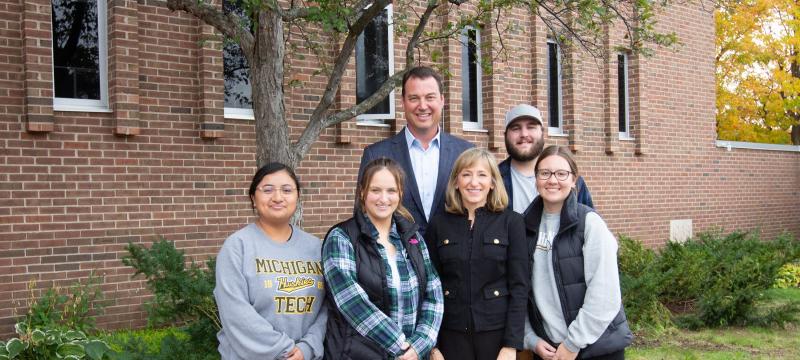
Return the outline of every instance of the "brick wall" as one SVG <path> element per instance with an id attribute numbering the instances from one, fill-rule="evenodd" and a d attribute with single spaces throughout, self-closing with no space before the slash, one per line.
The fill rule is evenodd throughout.
<path id="1" fill-rule="evenodd" d="M 163 235 L 198 260 L 215 254 L 224 239 L 252 219 L 246 189 L 255 167 L 253 121 L 222 119 L 221 53 L 210 42 L 200 42 L 211 30 L 185 14 L 170 13 L 161 1 L 111 1 L 108 18 L 139 26 L 109 26 L 112 113 L 57 112 L 41 98 L 48 98 L 51 59 L 39 54 L 42 46 L 50 46 L 47 34 L 40 34 L 48 16 L 34 16 L 48 5 L 17 0 L 0 3 L 0 280 L 0 336 L 10 334 L 15 317 L 24 312 L 30 280 L 40 289 L 55 285 L 66 286 L 94 270 L 105 275 L 104 291 L 113 300 L 101 322 L 108 328 L 142 326 L 145 317 L 139 305 L 148 297 L 141 280 L 131 280 L 132 271 L 120 263 L 126 243 L 149 243 Z M 570 93 L 564 118 L 567 137 L 549 137 L 548 142 L 571 146 L 576 152 L 580 168 L 589 185 L 598 208 L 614 232 L 629 235 L 651 246 L 662 245 L 669 236 L 669 220 L 692 218 L 695 232 L 719 226 L 728 230 L 759 228 L 768 238 L 786 229 L 799 236 L 800 153 L 715 148 L 713 16 L 695 5 L 677 5 L 661 17 L 660 28 L 677 32 L 682 44 L 676 50 L 658 50 L 653 58 L 631 58 L 631 119 L 634 141 L 616 138 L 616 67 L 575 56 L 567 87 Z M 508 107 L 524 101 L 538 105 L 547 115 L 545 27 L 520 10 L 501 20 L 520 26 L 504 38 L 509 57 L 493 61 L 494 73 L 483 78 L 485 132 L 463 131 L 460 122 L 460 46 L 456 41 L 441 45 L 453 76 L 448 82 L 444 128 L 504 157 L 502 146 L 503 114 Z M 385 127 L 357 125 L 352 120 L 342 126 L 325 130 L 298 170 L 303 183 L 304 229 L 319 235 L 350 213 L 357 168 L 363 146 L 391 135 L 404 126 L 399 90 L 395 96 L 398 116 Z M 325 78 L 314 74 L 318 59 L 293 59 L 289 78 L 301 80 L 305 87 L 287 87 L 287 110 L 293 137 L 298 135 L 323 89 Z M 340 107 L 355 100 L 354 70 L 350 68 L 339 96 Z M 396 64 L 403 64 L 404 39 L 395 39 Z M 609 46 L 622 42 L 619 29 L 611 29 Z M 483 33 L 483 42 L 499 47 L 499 40 Z"/>

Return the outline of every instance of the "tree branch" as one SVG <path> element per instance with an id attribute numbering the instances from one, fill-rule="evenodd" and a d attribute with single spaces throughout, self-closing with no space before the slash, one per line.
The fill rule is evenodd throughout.
<path id="1" fill-rule="evenodd" d="M 198 18 L 204 22 L 210 25 L 227 37 L 231 39 L 236 39 L 245 54 L 252 54 L 255 40 L 253 35 L 248 30 L 238 25 L 242 19 L 231 13 L 226 14 L 218 8 L 205 2 L 194 0 L 167 0 L 167 7 L 173 11 L 184 11 Z"/>
<path id="2" fill-rule="evenodd" d="M 364 10 L 356 10 L 361 14 L 350 28 L 336 58 L 324 92 L 318 104 L 312 113 L 307 126 L 294 146 L 293 152 L 301 159 L 325 127 L 332 125 L 325 121 L 324 116 L 329 109 L 341 84 L 341 79 L 355 47 L 359 36 L 374 18 L 389 4 L 390 0 L 377 0 L 368 8 Z"/>

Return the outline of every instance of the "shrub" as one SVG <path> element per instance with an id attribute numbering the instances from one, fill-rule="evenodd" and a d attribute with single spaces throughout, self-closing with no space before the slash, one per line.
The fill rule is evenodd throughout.
<path id="1" fill-rule="evenodd" d="M 659 289 L 659 278 L 653 269 L 656 257 L 655 251 L 646 248 L 639 242 L 623 235 L 619 237 L 619 259 L 620 281 L 623 302 L 631 327 L 635 330 L 651 329 L 656 330 L 662 330 L 672 326 L 669 310 L 661 303 L 658 297 Z"/>
<path id="2" fill-rule="evenodd" d="M 62 292 L 60 288 L 48 288 L 40 298 L 32 302 L 23 320 L 27 328 L 55 328 L 77 330 L 88 333 L 96 331 L 96 315 L 100 315 L 105 304 L 100 286 L 103 278 L 92 275 L 84 283 L 76 282 L 70 287 L 66 294 Z M 36 299 L 33 292 L 34 282 L 29 285 L 31 293 L 30 299 Z"/>
<path id="3" fill-rule="evenodd" d="M 113 333 L 106 336 L 112 349 L 118 352 L 114 356 L 113 360 L 217 360 L 221 358 L 216 351 L 201 351 L 193 347 L 188 334 L 181 327 L 169 327 L 161 329 L 148 329 Z"/>
<path id="4" fill-rule="evenodd" d="M 758 233 L 735 232 L 725 235 L 718 231 L 700 234 L 695 238 L 683 243 L 669 243 L 658 253 L 645 249 L 637 242 L 620 235 L 620 274 L 624 305 L 634 327 L 669 327 L 668 313 L 665 306 L 671 310 L 676 324 L 689 328 L 752 324 L 757 325 L 781 324 L 792 319 L 797 308 L 795 304 L 756 308 L 766 290 L 771 288 L 782 265 L 795 260 L 800 256 L 800 244 L 786 233 L 771 241 L 761 241 Z"/>
<path id="5" fill-rule="evenodd" d="M 778 271 L 777 277 L 774 284 L 774 287 L 779 289 L 796 288 L 800 287 L 800 263 L 787 263 L 782 266 Z"/>
<path id="6" fill-rule="evenodd" d="M 19 337 L 10 339 L 6 342 L 0 341 L 0 358 L 5 359 L 34 360 L 65 359 L 88 359 L 97 360 L 110 359 L 112 353 L 109 347 L 104 341 L 96 339 L 89 339 L 83 332 L 75 330 L 67 330 L 55 328 L 29 328 L 23 321 L 16 324 L 15 329 Z"/>
<path id="7" fill-rule="evenodd" d="M 185 331 L 189 334 L 188 354 L 209 353 L 216 353 L 217 342 L 216 335 L 221 326 L 213 291 L 215 284 L 215 259 L 209 259 L 204 267 L 191 261 L 187 268 L 184 252 L 177 250 L 172 242 L 162 239 L 153 244 L 149 249 L 141 245 L 128 244 L 127 249 L 129 253 L 122 260 L 124 264 L 133 267 L 136 271 L 133 276 L 142 275 L 146 278 L 147 286 L 154 295 L 153 301 L 146 305 L 151 325 L 171 324 L 177 321 L 186 323 Z M 176 354 L 181 351 L 178 347 L 170 350 Z M 169 347 L 179 346 L 177 341 Z"/>

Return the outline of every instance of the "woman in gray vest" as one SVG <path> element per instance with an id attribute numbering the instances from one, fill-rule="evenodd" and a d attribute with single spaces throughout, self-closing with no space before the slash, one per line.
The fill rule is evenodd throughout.
<path id="1" fill-rule="evenodd" d="M 326 359 L 351 359 L 355 360 L 396 359 L 407 360 L 426 359 L 436 340 L 443 313 L 443 298 L 440 280 L 433 267 L 425 243 L 419 234 L 411 216 L 402 206 L 404 175 L 399 165 L 391 159 L 380 158 L 367 163 L 356 192 L 358 200 L 353 217 L 331 228 L 326 237 L 322 251 L 324 272 L 328 294 L 333 301 L 329 301 L 329 318 L 324 346 Z"/>
<path id="2" fill-rule="evenodd" d="M 575 188 L 578 171 L 577 166 L 568 149 L 557 146 L 550 146 L 543 150 L 535 165 L 536 184 L 539 195 L 526 211 L 525 218 L 527 236 L 532 255 L 532 290 L 529 297 L 528 320 L 525 331 L 525 348 L 533 351 L 538 359 L 624 359 L 624 349 L 633 341 L 622 306 L 617 261 L 617 242 L 600 216 L 590 208 L 577 202 Z"/>

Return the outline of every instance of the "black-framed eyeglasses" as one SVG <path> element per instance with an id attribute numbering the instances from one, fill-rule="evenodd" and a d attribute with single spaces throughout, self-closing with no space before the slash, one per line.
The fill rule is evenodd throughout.
<path id="1" fill-rule="evenodd" d="M 536 171 L 536 177 L 540 180 L 544 181 L 549 180 L 551 176 L 555 175 L 556 179 L 560 181 L 564 181 L 567 180 L 572 172 L 567 170 L 559 170 L 553 171 L 546 169 L 541 169 Z"/>
<path id="2" fill-rule="evenodd" d="M 264 185 L 257 189 L 264 194 L 270 196 L 279 191 L 282 195 L 286 196 L 294 194 L 296 188 L 288 185 L 277 187 L 273 185 Z"/>

